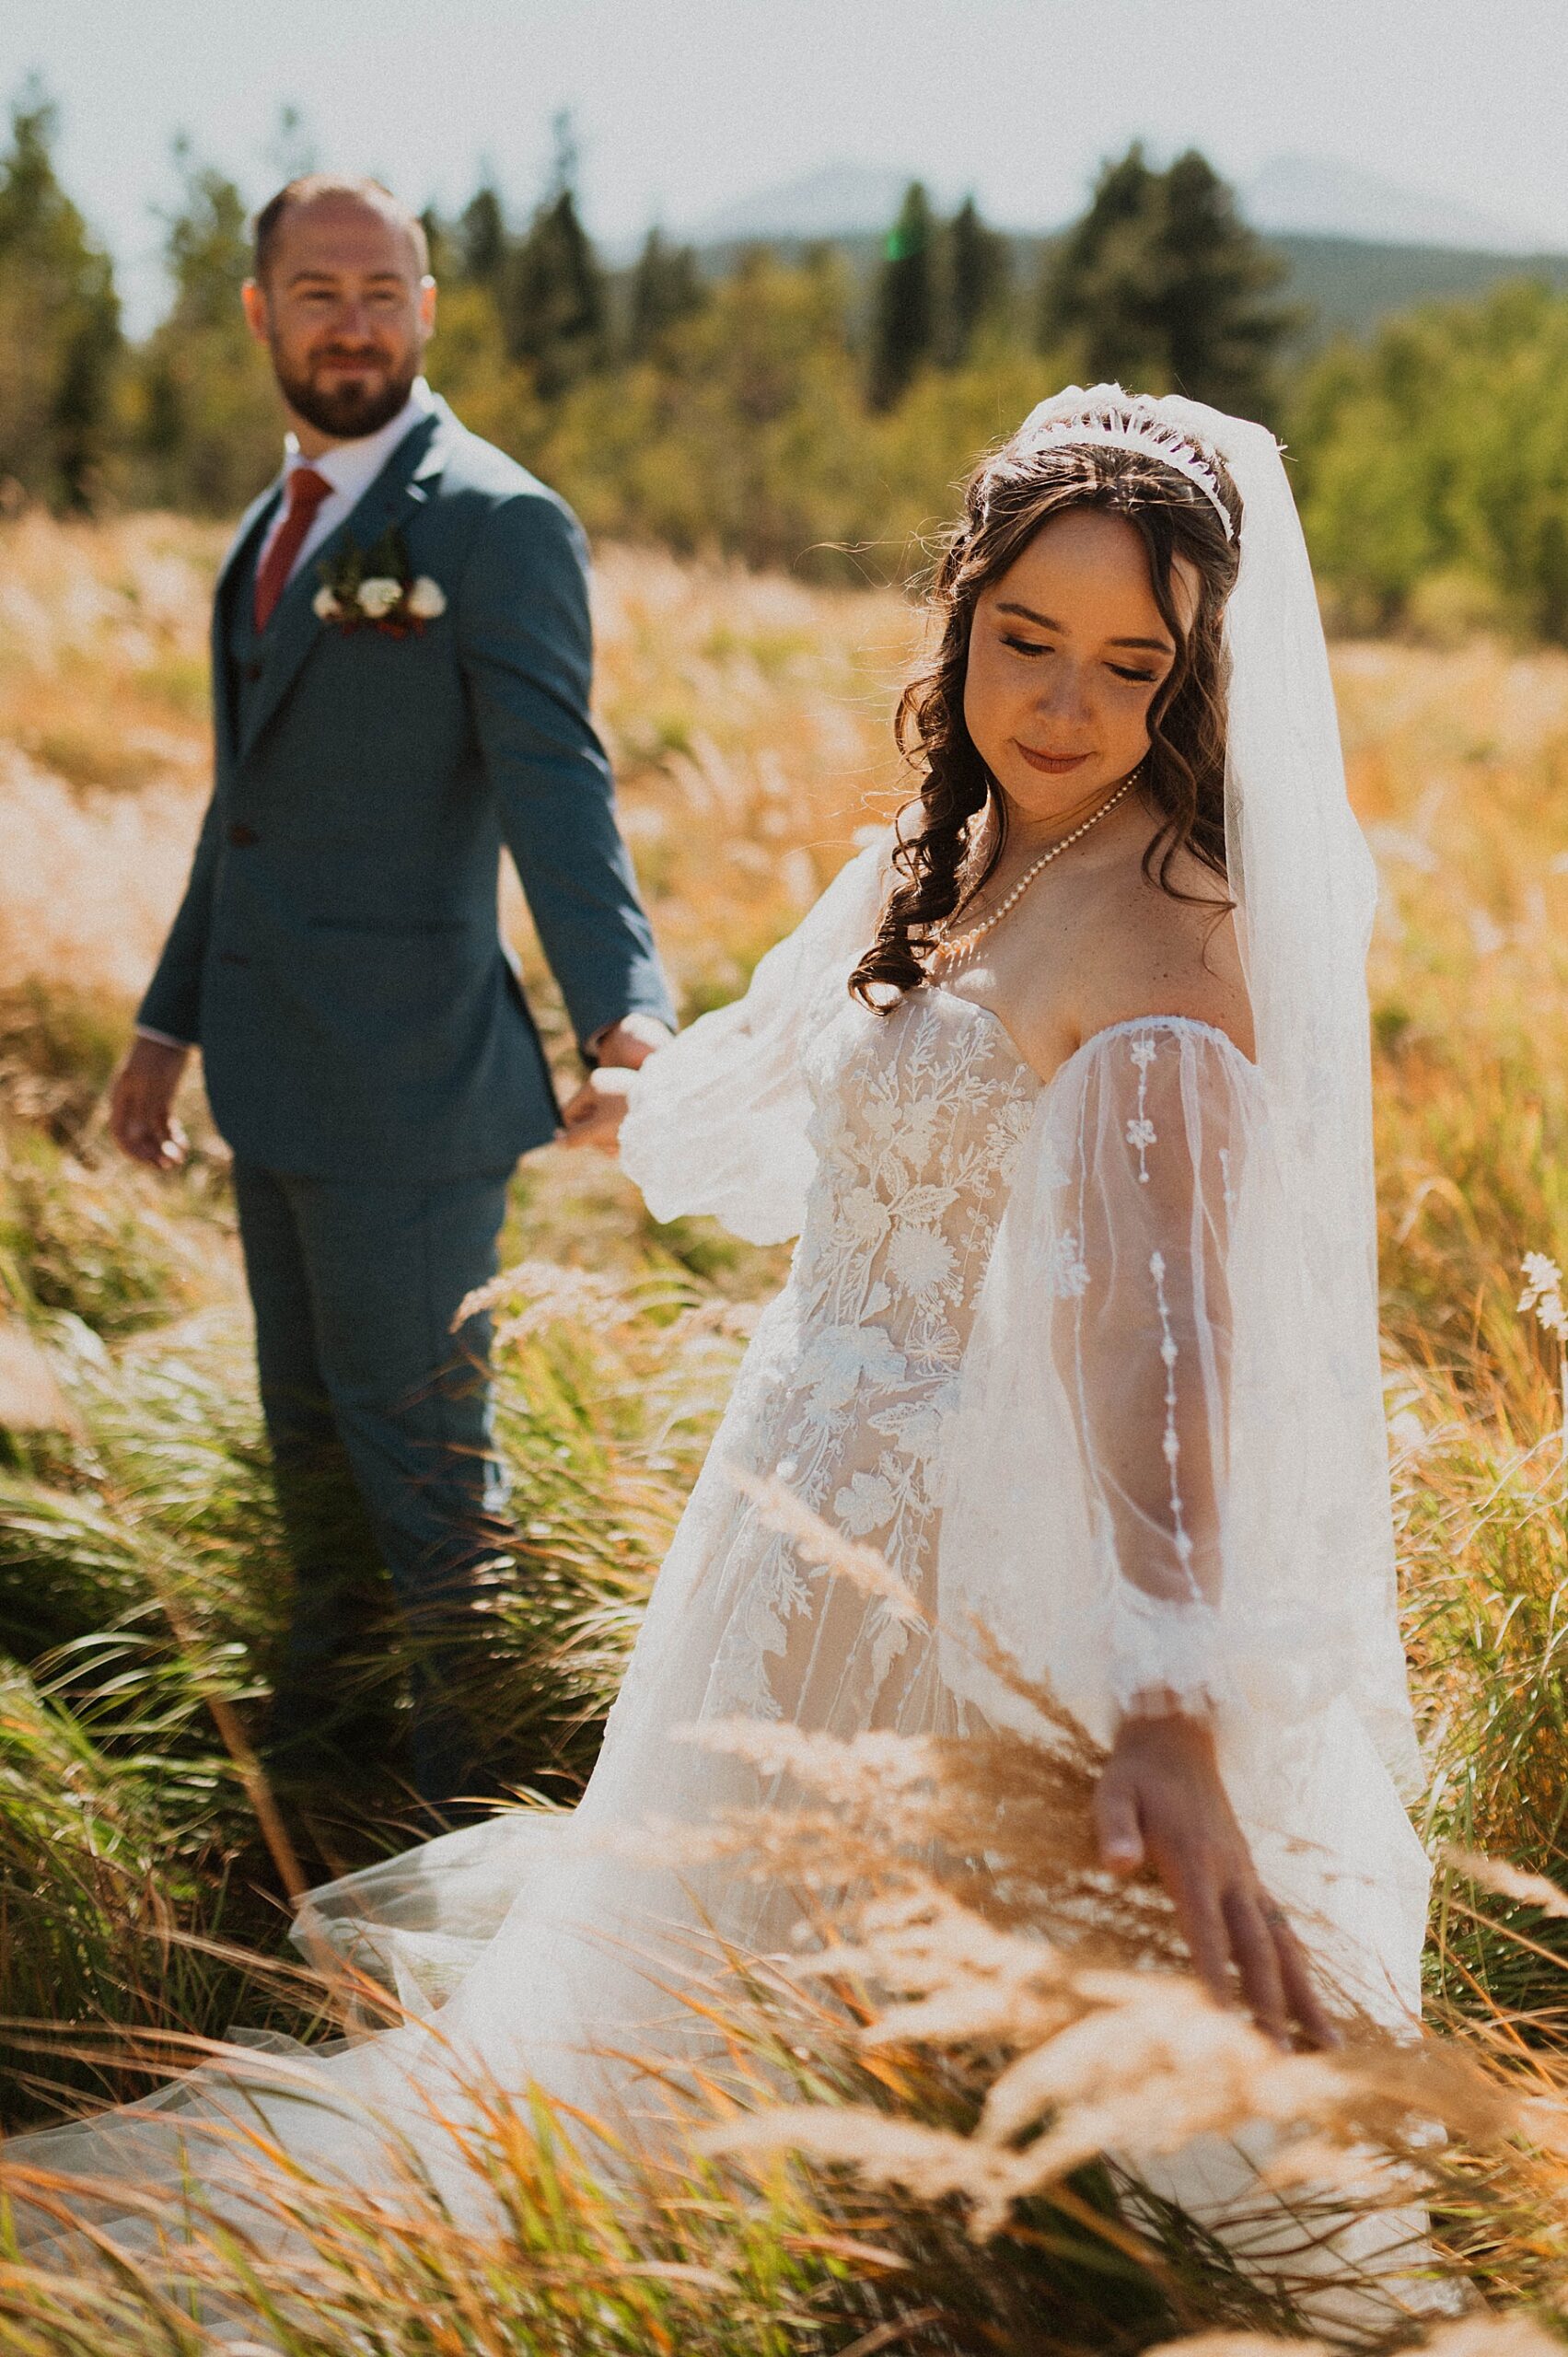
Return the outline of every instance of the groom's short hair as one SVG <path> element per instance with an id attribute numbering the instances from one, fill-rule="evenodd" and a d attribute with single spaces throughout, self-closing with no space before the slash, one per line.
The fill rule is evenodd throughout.
<path id="1" fill-rule="evenodd" d="M 406 230 L 412 243 L 421 277 L 429 270 L 429 243 L 423 220 L 381 183 L 369 176 L 351 176 L 317 172 L 293 179 L 261 209 L 255 217 L 253 273 L 258 283 L 264 281 L 288 212 L 323 198 L 343 195 L 357 200 Z"/>

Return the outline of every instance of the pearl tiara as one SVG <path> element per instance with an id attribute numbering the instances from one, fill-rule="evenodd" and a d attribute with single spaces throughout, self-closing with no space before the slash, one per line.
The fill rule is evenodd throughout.
<path id="1" fill-rule="evenodd" d="M 1058 447 L 1096 446 L 1142 451 L 1183 475 L 1208 498 L 1221 520 L 1227 541 L 1234 538 L 1234 522 L 1222 496 L 1213 463 L 1197 444 L 1158 415 L 1156 405 L 1147 395 L 1137 395 L 1109 410 L 1063 416 L 1052 400 L 1041 403 L 1024 422 L 1014 437 L 1015 447 L 1030 451 Z"/>

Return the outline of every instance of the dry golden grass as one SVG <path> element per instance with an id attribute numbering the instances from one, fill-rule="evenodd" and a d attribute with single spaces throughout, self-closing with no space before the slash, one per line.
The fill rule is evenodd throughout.
<path id="1" fill-rule="evenodd" d="M 1357 643 L 1335 654 L 1353 796 L 1376 850 L 1386 888 L 1372 962 L 1387 1321 L 1393 1356 L 1412 1373 L 1397 1402 L 1406 1458 L 1460 1418 L 1470 1439 L 1507 1451 L 1539 1440 L 1556 1414 L 1556 1352 L 1516 1307 L 1524 1254 L 1568 1252 L 1568 656 L 1477 645 L 1457 654 Z M 663 946 L 689 1011 L 728 995 L 901 790 L 889 728 L 894 696 L 919 639 L 917 618 L 895 594 L 811 590 L 793 582 L 615 548 L 601 552 L 596 590 L 600 719 L 621 778 L 622 815 Z M 174 517 L 137 517 L 89 528 L 29 517 L 0 526 L 0 807 L 8 848 L 0 896 L 0 994 L 29 980 L 127 1006 L 145 973 L 178 897 L 208 776 L 204 676 L 207 599 L 223 533 Z M 625 1265 L 632 1199 L 614 1174 L 556 1155 L 536 1163 L 529 1178 L 547 1248 L 576 1260 L 603 1246 Z M 539 983 L 547 1031 L 570 1051 L 514 884 L 506 917 Z"/>
<path id="2" fill-rule="evenodd" d="M 894 597 L 811 591 L 781 579 L 681 566 L 654 552 L 609 551 L 596 582 L 599 716 L 621 781 L 625 822 L 671 963 L 682 982 L 707 993 L 734 988 L 756 956 L 805 908 L 853 845 L 854 828 L 883 814 L 897 789 L 886 715 L 913 635 L 908 610 Z M 0 801 L 9 846 L 0 908 L 0 988 L 29 977 L 135 993 L 177 903 L 211 767 L 206 689 L 208 598 L 224 534 L 175 517 L 136 516 L 97 528 L 61 526 L 33 515 L 0 527 Z M 528 928 L 513 882 L 507 917 L 525 941 Z"/>
<path id="3" fill-rule="evenodd" d="M 1568 1795 L 1568 1481 L 1560 1460 L 1560 1354 L 1553 1338 L 1517 1307 L 1526 1253 L 1568 1258 L 1568 656 L 1478 644 L 1454 654 L 1357 643 L 1334 653 L 1353 801 L 1369 830 L 1386 887 L 1372 958 L 1386 1329 L 1397 1501 L 1419 1706 L 1433 1773 L 1427 1830 L 1512 1859 L 1527 1880 L 1445 1881 L 1432 1956 L 1439 2007 L 1469 2012 L 1488 2084 L 1513 2074 L 1528 2100 L 1556 2107 L 1562 1994 L 1539 1875 L 1562 1877 Z M 828 592 L 614 548 L 602 553 L 597 591 L 601 718 L 621 782 L 623 820 L 687 1010 L 728 995 L 900 791 L 888 723 L 919 628 L 896 596 Z M 29 519 L 0 527 L 0 810 L 9 848 L 0 886 L 0 1012 L 28 983 L 102 1002 L 98 1022 L 123 1019 L 178 897 L 206 784 L 204 604 L 222 535 L 172 519 L 142 517 L 88 530 Z M 547 1154 L 524 1173 L 514 1225 L 516 1253 L 577 1271 L 527 1270 L 512 1346 L 531 1371 L 540 1318 L 613 1360 L 623 1296 L 596 1269 L 647 1282 L 649 1235 L 631 1190 L 602 1166 Z M 1504 2156 L 1420 2162 L 1479 2281 L 1510 2302 L 1562 2285 L 1562 2137 L 1538 2107 L 1538 2144 L 1511 2126 Z M 1028 2122 L 978 2158 L 932 2144 L 926 2158 L 958 2189 L 972 2160 L 980 2208 L 1040 2164 Z M 887 1919 L 865 1951 L 889 1985 L 906 1970 L 904 2026 L 937 1995 L 931 1941 Z M 776 1260 L 668 1237 L 735 1298 L 766 1290 Z M 731 1311 L 686 1304 L 668 1348 L 728 1364 Z M 1135 2050 L 1118 1992 L 1063 1985 L 1048 2002 L 1103 2021 L 1108 2052 Z M 151 1236 L 141 1194 L 99 1160 L 78 1194 L 99 1224 L 122 1200 Z M 933 2097 L 921 2117 L 933 2134 L 970 2144 L 974 2124 Z M 173 1291 L 180 1306 L 201 1297 L 203 1237 Z M 925 2083 L 883 2060 L 880 2103 Z M 551 1002 L 514 889 L 507 919 Z M 1524 2324 L 1497 2338 L 1497 2357 L 1536 2357 Z M 64 1215 L 46 1271 L 83 1255 Z M 820 2128 L 818 2145 L 851 2156 L 854 2127 Z M 1254 2340 L 1213 2341 L 1213 2357 L 1253 2357 Z M 996 1947 L 997 1973 L 1023 1964 Z"/>
<path id="4" fill-rule="evenodd" d="M 61 526 L 31 514 L 0 527 L 0 805 L 7 844 L 0 915 L 0 987 L 33 976 L 129 998 L 139 990 L 181 888 L 211 757 L 206 696 L 206 613 L 209 586 L 223 540 L 217 531 L 165 517 L 134 517 L 106 528 Z"/>

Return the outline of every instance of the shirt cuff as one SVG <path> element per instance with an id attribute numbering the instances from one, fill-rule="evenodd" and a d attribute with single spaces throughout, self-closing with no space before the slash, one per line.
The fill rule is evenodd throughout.
<path id="1" fill-rule="evenodd" d="M 195 1045 L 192 1041 L 180 1039 L 144 1024 L 139 1023 L 134 1026 L 135 1036 L 172 1049 L 188 1051 Z"/>
<path id="2" fill-rule="evenodd" d="M 654 1049 L 665 1045 L 673 1035 L 672 1027 L 660 1016 L 646 1009 L 634 1009 L 598 1028 L 584 1044 L 584 1053 L 588 1059 L 598 1060 L 601 1044 L 608 1034 L 624 1025 L 634 1038 Z"/>

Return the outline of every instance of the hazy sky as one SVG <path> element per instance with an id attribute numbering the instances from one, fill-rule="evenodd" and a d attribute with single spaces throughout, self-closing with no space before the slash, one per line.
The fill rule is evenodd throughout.
<path id="1" fill-rule="evenodd" d="M 301 107 L 324 165 L 377 170 L 414 202 L 463 200 L 486 159 L 519 208 L 533 199 L 547 164 L 552 113 L 570 106 L 578 124 L 586 213 L 598 236 L 623 240 L 657 214 L 677 228 L 751 191 L 841 159 L 922 172 L 944 192 L 973 187 L 990 215 L 1013 226 L 1046 226 L 1074 210 L 1098 160 L 1140 134 L 1160 153 L 1194 143 L 1239 180 L 1283 152 L 1326 157 L 1476 207 L 1550 245 L 1568 247 L 1568 8 L 1563 0 L 0 0 L 0 96 L 36 67 L 64 110 L 63 163 L 69 184 L 122 262 L 135 313 L 157 298 L 157 203 L 170 193 L 169 140 L 181 130 L 256 198 L 277 179 L 273 131 L 283 102 Z"/>

